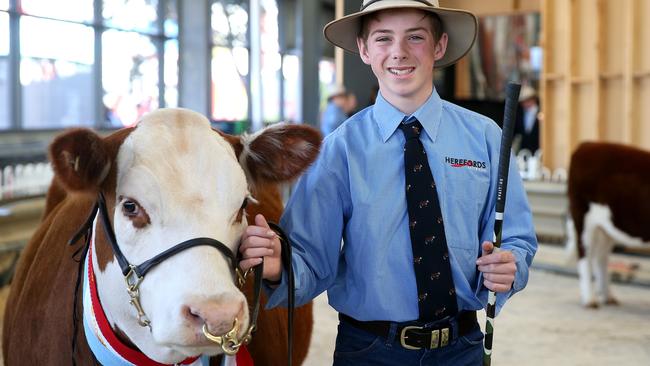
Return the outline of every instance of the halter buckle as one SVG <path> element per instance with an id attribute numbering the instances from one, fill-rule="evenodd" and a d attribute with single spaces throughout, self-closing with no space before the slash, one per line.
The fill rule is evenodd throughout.
<path id="1" fill-rule="evenodd" d="M 137 291 L 139 285 L 143 279 L 143 277 L 138 276 L 138 275 L 135 270 L 137 266 L 131 265 L 129 265 L 130 271 L 125 275 L 125 279 L 128 291 L 131 292 Z"/>
<path id="2" fill-rule="evenodd" d="M 237 278 L 239 286 L 239 287 L 243 287 L 246 281 L 246 278 L 250 272 L 251 272 L 253 267 L 249 268 L 245 271 L 243 271 L 237 266 L 236 265 L 235 271 Z"/>

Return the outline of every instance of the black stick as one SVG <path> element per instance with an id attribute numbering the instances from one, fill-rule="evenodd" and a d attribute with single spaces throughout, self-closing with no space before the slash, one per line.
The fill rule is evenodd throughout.
<path id="1" fill-rule="evenodd" d="M 494 246 L 493 253 L 499 251 L 501 245 L 502 235 L 502 229 L 505 205 L 510 158 L 516 112 L 521 85 L 510 82 L 506 87 L 506 93 L 504 117 L 500 150 L 496 196 L 496 209 L 494 229 Z M 492 347 L 494 327 L 494 321 L 496 305 L 496 292 L 489 290 L 488 301 L 486 312 L 486 332 L 485 337 L 483 366 L 490 366 L 491 362 Z"/>

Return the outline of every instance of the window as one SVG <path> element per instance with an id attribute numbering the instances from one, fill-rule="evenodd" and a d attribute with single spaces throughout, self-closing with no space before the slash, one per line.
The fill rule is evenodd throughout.
<path id="1" fill-rule="evenodd" d="M 0 12 L 0 130 L 7 129 L 11 127 L 9 111 L 9 75 L 8 71 L 9 61 L 9 17 L 8 13 Z M 6 9 L 7 6 L 7 2 L 0 2 L 0 9 Z"/>
<path id="2" fill-rule="evenodd" d="M 179 72 L 178 68 L 179 54 L 179 48 L 177 39 L 173 39 L 165 42 L 164 63 L 164 77 L 165 93 L 164 98 L 166 107 L 178 107 L 178 76 Z"/>
<path id="3" fill-rule="evenodd" d="M 335 63 L 333 59 L 321 59 L 319 62 L 319 87 L 320 93 L 319 110 L 322 112 L 325 108 L 327 104 L 328 93 L 336 86 L 336 68 Z"/>
<path id="4" fill-rule="evenodd" d="M 20 0 L 16 12 L 7 13 L 11 0 L 0 0 L 0 131 L 14 128 L 31 130 L 64 128 L 71 126 L 104 127 L 132 126 L 142 114 L 162 105 L 178 106 L 178 0 L 66 0 L 63 7 L 60 2 L 48 0 Z M 20 54 L 17 60 L 9 55 L 11 30 L 19 31 L 18 47 Z M 20 104 L 11 102 L 11 93 L 18 93 Z M 20 73 L 13 69 L 19 61 Z M 102 14 L 97 20 L 95 14 Z M 16 115 L 16 122 L 10 119 Z M 18 108 L 15 114 L 12 108 Z"/>
<path id="5" fill-rule="evenodd" d="M 102 16 L 107 27 L 153 34 L 158 32 L 157 22 L 158 18 L 157 10 L 158 4 L 158 0 L 103 0 Z"/>
<path id="6" fill-rule="evenodd" d="M 280 83 L 281 57 L 279 44 L 278 23 L 278 9 L 276 0 L 261 0 L 261 7 L 260 31 L 261 43 L 261 75 L 262 97 L 262 118 L 264 122 L 277 122 L 281 119 L 280 112 Z"/>
<path id="7" fill-rule="evenodd" d="M 298 56 L 290 54 L 286 54 L 283 58 L 282 69 L 284 88 L 284 120 L 292 122 L 299 122 L 301 114 L 301 109 L 300 100 L 301 96 L 300 75 L 300 60 Z"/>
<path id="8" fill-rule="evenodd" d="M 178 5 L 176 0 L 171 0 L 166 2 L 166 12 L 163 27 L 164 33 L 166 37 L 171 38 L 166 41 L 164 47 L 164 91 L 164 101 L 166 107 L 178 107 L 178 81 L 179 70 L 178 65 L 179 59 L 178 28 L 178 16 L 177 7 Z"/>
<path id="9" fill-rule="evenodd" d="M 158 58 L 155 46 L 150 38 L 139 33 L 114 30 L 108 30 L 102 35 L 103 51 L 103 64 L 102 82 L 105 93 L 103 99 L 107 112 L 107 121 L 111 127 L 133 126 L 143 114 L 152 110 L 158 108 Z"/>
<path id="10" fill-rule="evenodd" d="M 94 122 L 93 113 L 92 73 L 94 41 L 94 33 L 92 28 L 84 25 L 25 16 L 21 18 L 20 29 L 21 65 L 20 80 L 22 94 L 23 128 L 28 129 L 39 129 L 58 128 L 79 125 L 92 126 Z"/>
<path id="11" fill-rule="evenodd" d="M 66 0 L 63 7 L 60 1 L 44 0 L 22 0 L 20 4 L 23 14 L 62 20 L 66 20 L 76 22 L 92 23 L 93 17 L 93 2 L 85 0 Z"/>
<path id="12" fill-rule="evenodd" d="M 248 78 L 249 53 L 248 46 L 248 0 L 227 0 L 213 3 L 211 7 L 211 22 L 213 46 L 211 68 L 212 89 L 211 118 L 217 121 L 243 121 L 248 119 L 248 107 L 249 103 Z"/>

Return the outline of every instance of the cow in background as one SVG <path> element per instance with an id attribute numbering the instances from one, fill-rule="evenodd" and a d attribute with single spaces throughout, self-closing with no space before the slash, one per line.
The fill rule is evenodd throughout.
<path id="1" fill-rule="evenodd" d="M 320 144 L 320 134 L 307 126 L 275 125 L 250 136 L 240 137 L 225 135 L 211 129 L 208 119 L 198 114 L 184 109 L 164 109 L 146 115 L 136 127 L 120 130 L 105 138 L 85 129 L 72 130 L 57 137 L 49 149 L 55 177 L 48 193 L 45 213 L 41 224 L 21 255 L 5 310 L 3 338 L 4 361 L 6 365 L 71 365 L 73 357 L 78 365 L 95 364 L 85 337 L 81 316 L 73 317 L 74 306 L 81 315 L 81 287 L 75 296 L 75 283 L 79 265 L 72 259 L 80 245 L 71 246 L 66 243 L 84 222 L 100 192 L 105 195 L 111 222 L 121 251 L 132 263 L 137 264 L 186 239 L 201 237 L 216 238 L 235 252 L 248 215 L 261 213 L 271 220 L 278 220 L 283 208 L 277 184 L 294 179 L 316 158 Z M 129 302 L 124 279 L 110 246 L 98 222 L 92 254 L 99 299 L 115 336 L 125 345 L 158 362 L 172 364 L 200 354 L 211 356 L 222 352 L 219 346 L 206 340 L 201 330 L 204 323 L 213 334 L 222 334 L 238 316 L 242 331 L 247 328 L 253 281 L 248 281 L 243 293 L 235 286 L 231 268 L 225 256 L 210 246 L 196 246 L 179 253 L 152 269 L 139 286 L 141 304 L 151 323 L 151 328 L 138 326 L 138 315 Z M 281 365 L 287 362 L 286 309 L 263 310 L 264 298 L 257 329 L 248 348 L 257 365 Z M 300 365 L 306 356 L 312 328 L 312 308 L 310 304 L 296 309 L 293 361 Z M 73 337 L 77 340 L 76 351 L 72 347 Z"/>
<path id="2" fill-rule="evenodd" d="M 568 184 L 568 193 L 570 212 L 576 234 L 574 240 L 569 240 L 570 244 L 576 243 L 582 304 L 588 307 L 598 307 L 599 302 L 607 304 L 619 304 L 610 289 L 610 279 L 607 272 L 608 258 L 616 242 L 632 246 L 639 246 L 650 243 L 650 153 L 632 147 L 610 143 L 599 143 L 591 142 L 581 144 L 572 155 L 569 171 Z M 591 277 L 595 278 L 595 288 Z"/>

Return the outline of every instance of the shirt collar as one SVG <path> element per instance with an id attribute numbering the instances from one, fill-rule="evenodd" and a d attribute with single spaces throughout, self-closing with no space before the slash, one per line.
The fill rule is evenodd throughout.
<path id="1" fill-rule="evenodd" d="M 441 118 L 442 104 L 441 99 L 434 87 L 434 89 L 430 97 L 410 116 L 405 114 L 393 106 L 383 98 L 380 91 L 373 106 L 373 118 L 379 129 L 383 142 L 386 142 L 393 134 L 403 120 L 407 117 L 413 116 L 419 120 L 423 127 L 428 137 L 435 142 Z"/>

